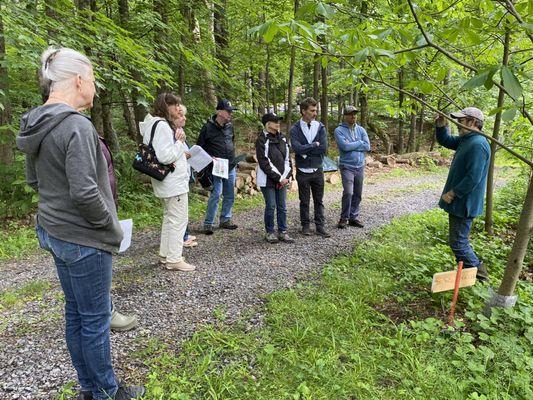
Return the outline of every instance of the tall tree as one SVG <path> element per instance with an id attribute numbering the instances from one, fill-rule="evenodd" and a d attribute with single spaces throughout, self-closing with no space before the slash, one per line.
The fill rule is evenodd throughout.
<path id="1" fill-rule="evenodd" d="M 13 152 L 12 148 L 13 144 L 13 133 L 10 127 L 11 121 L 11 107 L 9 95 L 9 80 L 7 64 L 6 49 L 3 20 L 2 2 L 0 2 L 0 165 L 10 165 L 13 161 Z"/>

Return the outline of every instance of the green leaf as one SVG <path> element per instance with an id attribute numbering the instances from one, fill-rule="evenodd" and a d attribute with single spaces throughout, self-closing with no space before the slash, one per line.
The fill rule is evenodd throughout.
<path id="1" fill-rule="evenodd" d="M 473 77 L 469 80 L 463 85 L 463 89 L 471 90 L 475 88 L 486 84 L 487 80 L 490 80 L 492 83 L 492 76 L 497 72 L 497 67 L 492 67 L 482 71 L 478 74 Z"/>
<path id="2" fill-rule="evenodd" d="M 514 74 L 512 70 L 505 66 L 503 66 L 501 71 L 502 71 L 503 86 L 504 86 L 510 96 L 516 100 L 521 96 L 523 91 L 522 87 L 520 83 Z"/>
<path id="3" fill-rule="evenodd" d="M 513 108 L 511 109 L 509 109 L 502 113 L 502 120 L 508 122 L 508 121 L 512 121 L 515 118 L 517 109 Z"/>
<path id="4" fill-rule="evenodd" d="M 369 55 L 370 51 L 369 48 L 364 48 L 356 53 L 354 56 L 355 61 L 358 62 L 362 62 L 366 60 Z"/>

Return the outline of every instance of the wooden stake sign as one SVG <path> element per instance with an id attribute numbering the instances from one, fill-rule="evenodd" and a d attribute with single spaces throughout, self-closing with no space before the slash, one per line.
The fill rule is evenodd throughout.
<path id="1" fill-rule="evenodd" d="M 457 270 L 453 270 L 434 274 L 431 288 L 431 292 L 435 293 L 454 289 L 457 276 Z M 460 278 L 459 288 L 464 287 L 473 286 L 476 281 L 477 268 L 467 268 L 462 270 Z"/>

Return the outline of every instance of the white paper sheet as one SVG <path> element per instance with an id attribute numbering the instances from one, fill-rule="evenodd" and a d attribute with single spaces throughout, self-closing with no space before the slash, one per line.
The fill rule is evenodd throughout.
<path id="1" fill-rule="evenodd" d="M 214 159 L 213 160 L 213 168 L 212 175 L 220 177 L 224 179 L 228 179 L 229 167 L 229 163 L 228 159 L 218 158 Z"/>
<path id="2" fill-rule="evenodd" d="M 194 170 L 198 172 L 202 170 L 213 161 L 212 157 L 201 147 L 197 145 L 193 145 L 189 150 L 191 157 L 187 160 L 189 164 Z"/>
<path id="3" fill-rule="evenodd" d="M 123 239 L 120 245 L 119 252 L 120 253 L 124 252 L 125 251 L 129 248 L 131 244 L 132 234 L 133 223 L 132 219 L 128 219 L 126 220 L 120 220 L 119 222 L 123 231 Z"/>

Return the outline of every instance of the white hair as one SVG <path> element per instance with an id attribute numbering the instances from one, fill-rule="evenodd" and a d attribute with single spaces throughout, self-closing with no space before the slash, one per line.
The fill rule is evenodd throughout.
<path id="1" fill-rule="evenodd" d="M 92 65 L 89 59 L 84 55 L 75 50 L 68 48 L 61 48 L 57 49 L 53 47 L 49 47 L 41 56 L 41 63 L 40 78 L 43 89 L 48 92 L 58 87 L 58 83 L 63 88 L 64 83 L 71 78 L 79 75 L 83 77 L 88 77 L 92 69 Z"/>
<path id="2" fill-rule="evenodd" d="M 184 116 L 185 114 L 186 116 L 187 111 L 187 107 L 183 104 L 179 104 L 179 108 L 180 108 Z"/>

